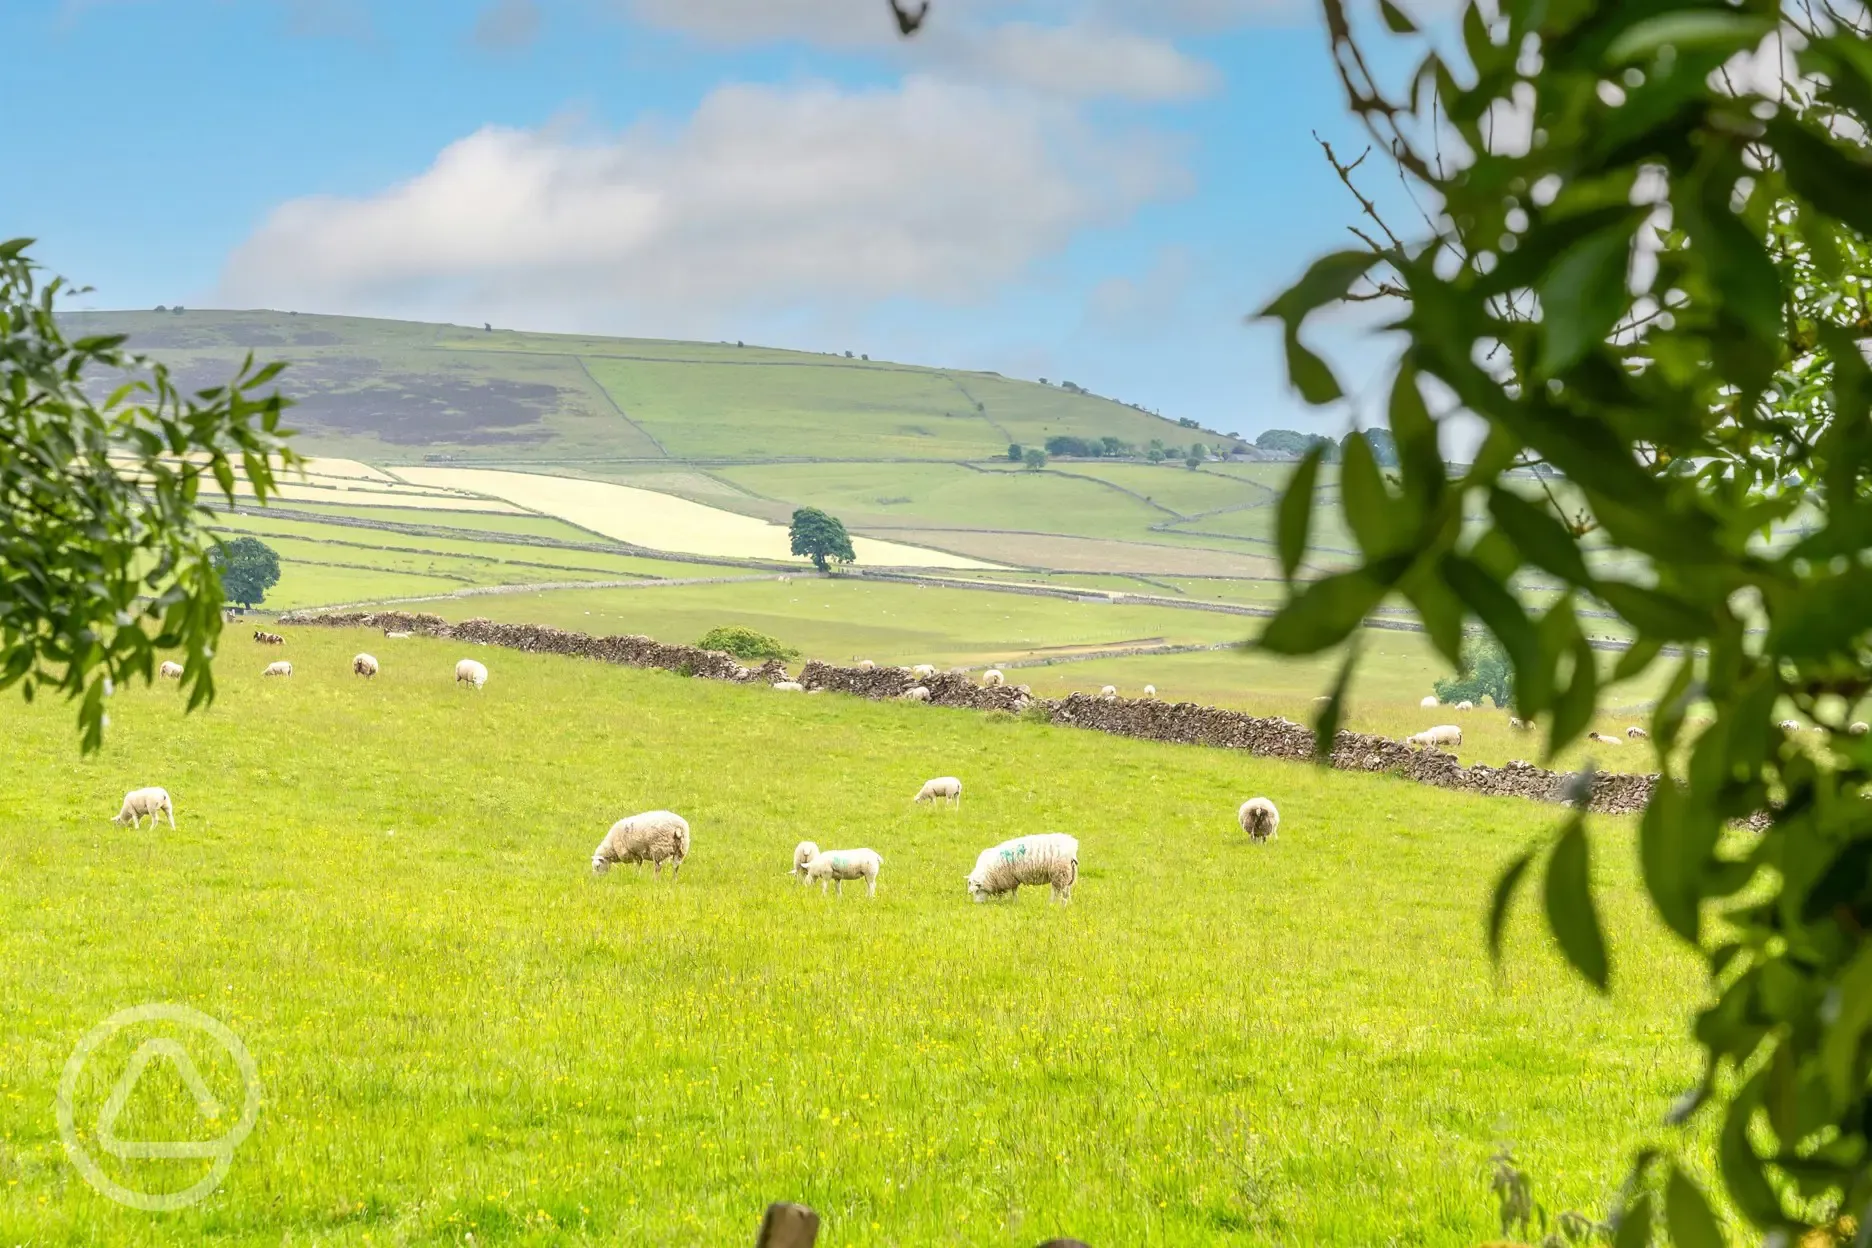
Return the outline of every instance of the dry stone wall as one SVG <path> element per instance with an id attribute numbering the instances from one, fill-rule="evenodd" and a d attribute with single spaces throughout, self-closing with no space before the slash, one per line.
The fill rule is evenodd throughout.
<path id="1" fill-rule="evenodd" d="M 1074 694 L 1060 701 L 1037 698 L 1015 686 L 983 687 L 959 669 L 919 678 L 905 667 L 841 667 L 812 659 L 797 677 L 808 690 L 836 692 L 872 699 L 897 699 L 919 684 L 929 691 L 928 705 L 1016 713 L 1042 707 L 1052 723 L 1148 740 L 1240 750 L 1261 757 L 1305 761 L 1312 757 L 1314 737 L 1311 728 L 1283 718 L 1265 718 L 1207 705 Z M 298 612 L 280 616 L 279 625 L 370 628 L 541 653 L 561 654 L 638 667 L 659 668 L 705 678 L 770 684 L 789 679 L 786 665 L 775 659 L 751 669 L 729 654 L 686 645 L 668 645 L 643 636 L 594 636 L 543 626 L 500 623 L 479 618 L 452 625 L 437 615 L 392 610 L 371 612 Z M 1645 808 L 1657 776 L 1595 773 L 1586 794 L 1587 777 L 1580 773 L 1557 773 L 1519 761 L 1500 768 L 1478 764 L 1464 768 L 1455 757 L 1434 749 L 1418 750 L 1376 735 L 1342 731 L 1335 738 L 1330 764 L 1341 770 L 1387 773 L 1440 788 L 1553 802 L 1579 803 L 1598 813 L 1633 814 Z"/>

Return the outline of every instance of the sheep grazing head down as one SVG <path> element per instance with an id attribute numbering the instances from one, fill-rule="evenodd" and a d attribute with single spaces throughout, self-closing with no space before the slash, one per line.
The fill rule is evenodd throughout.
<path id="1" fill-rule="evenodd" d="M 806 867 L 819 853 L 819 847 L 812 841 L 802 841 L 796 847 L 793 858 L 793 869 L 789 874 L 805 879 Z"/>

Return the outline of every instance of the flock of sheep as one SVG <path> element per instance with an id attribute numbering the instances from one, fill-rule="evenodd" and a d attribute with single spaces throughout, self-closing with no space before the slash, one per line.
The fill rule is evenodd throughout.
<path id="1" fill-rule="evenodd" d="M 1000 896 L 1013 897 L 1022 885 L 1049 885 L 1051 899 L 1068 905 L 1079 873 L 1078 839 L 1061 832 L 1018 836 L 981 851 L 965 881 L 970 898 L 978 903 Z M 657 879 L 668 862 L 674 880 L 691 851 L 692 835 L 688 821 L 674 812 L 659 810 L 629 816 L 614 823 L 591 855 L 591 872 L 602 875 L 618 864 L 651 865 Z M 821 882 L 822 893 L 835 884 L 840 895 L 846 880 L 865 880 L 868 896 L 874 897 L 883 859 L 875 850 L 864 848 L 823 851 L 811 840 L 796 845 L 791 869 L 784 873 L 804 883 Z M 175 829 L 174 803 L 165 788 L 152 786 L 128 792 L 113 822 L 140 828 L 140 818 L 164 816 Z M 1280 813 L 1271 800 L 1257 796 L 1240 805 L 1236 820 L 1255 845 L 1276 837 Z M 912 800 L 916 803 L 946 804 L 959 810 L 963 783 L 955 776 L 928 779 Z M 489 670 L 479 661 L 463 658 L 455 665 L 455 683 L 479 690 L 486 685 Z M 378 675 L 382 666 L 374 656 L 361 652 L 352 659 L 353 674 L 369 679 Z M 290 677 L 294 670 L 290 661 L 276 661 L 262 671 L 264 677 Z M 164 678 L 180 679 L 184 669 L 174 662 L 164 662 L 159 670 Z M 983 684 L 993 687 L 1006 683 L 1004 673 L 992 669 L 983 675 Z M 261 644 L 284 644 L 280 635 L 256 630 L 254 640 Z M 785 692 L 804 689 L 799 682 L 779 682 L 771 687 Z M 1099 696 L 1115 699 L 1117 689 L 1106 685 Z M 933 676 L 935 668 L 921 664 L 914 673 Z M 927 701 L 928 689 L 918 686 L 908 696 L 921 692 Z M 386 632 L 386 638 L 408 637 L 407 633 Z M 1155 687 L 1146 685 L 1145 696 L 1155 697 Z M 867 659 L 860 667 L 875 666 Z"/>

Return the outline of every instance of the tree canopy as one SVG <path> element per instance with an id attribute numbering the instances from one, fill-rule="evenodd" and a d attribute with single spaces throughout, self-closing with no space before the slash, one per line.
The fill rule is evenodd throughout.
<path id="1" fill-rule="evenodd" d="M 280 563 L 276 552 L 257 537 L 241 536 L 210 550 L 210 560 L 219 575 L 224 597 L 245 607 L 252 607 L 264 601 L 266 591 L 276 585 L 280 578 Z"/>
<path id="2" fill-rule="evenodd" d="M 850 537 L 841 521 L 818 508 L 807 507 L 796 510 L 792 515 L 790 527 L 791 552 L 795 555 L 809 557 L 821 572 L 829 570 L 828 560 L 844 563 L 854 562 L 856 558 Z"/>
<path id="3" fill-rule="evenodd" d="M 82 747 L 97 749 L 106 723 L 105 701 L 114 687 L 137 677 L 152 680 L 160 651 L 181 650 L 191 710 L 213 698 L 211 657 L 221 629 L 222 587 L 209 558 L 214 544 L 204 527 L 206 498 L 217 493 L 230 504 L 243 477 L 262 503 L 274 492 L 275 471 L 299 464 L 280 423 L 285 401 L 268 387 L 283 366 L 254 367 L 251 355 L 227 384 L 184 396 L 163 367 L 125 352 L 121 335 L 68 339 L 58 319 L 58 303 L 69 291 L 61 280 L 43 281 L 29 256 L 30 239 L 0 243 L 0 689 L 17 687 L 26 699 L 52 689 L 78 700 Z"/>

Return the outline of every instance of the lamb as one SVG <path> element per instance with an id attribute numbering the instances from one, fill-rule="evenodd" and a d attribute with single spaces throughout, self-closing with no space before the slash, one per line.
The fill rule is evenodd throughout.
<path id="1" fill-rule="evenodd" d="M 1637 726 L 1629 726 L 1626 731 L 1627 738 L 1634 740 L 1641 740 L 1648 739 L 1649 733 L 1644 729 Z"/>
<path id="2" fill-rule="evenodd" d="M 672 879 L 677 876 L 691 848 L 691 830 L 686 820 L 671 812 L 658 810 L 623 818 L 612 826 L 591 857 L 593 874 L 605 874 L 614 864 L 651 862 L 659 879 L 664 861 L 672 861 Z"/>
<path id="3" fill-rule="evenodd" d="M 1449 747 L 1460 746 L 1462 742 L 1462 732 L 1460 727 L 1452 725 L 1435 726 L 1405 739 L 1405 745 L 1422 748 L 1433 747 Z"/>
<path id="4" fill-rule="evenodd" d="M 973 869 L 965 878 L 970 898 L 978 903 L 1003 894 L 1014 896 L 1022 884 L 1050 884 L 1052 898 L 1068 905 L 1078 874 L 1078 841 L 1068 834 L 1050 833 L 1018 837 L 981 852 Z"/>
<path id="5" fill-rule="evenodd" d="M 1252 841 L 1258 844 L 1274 838 L 1279 824 L 1279 812 L 1270 800 L 1263 797 L 1254 797 L 1243 803 L 1238 810 L 1238 821 L 1243 831 L 1247 833 Z"/>
<path id="6" fill-rule="evenodd" d="M 962 783 L 956 777 L 938 777 L 926 781 L 913 800 L 917 804 L 925 801 L 940 802 L 946 799 L 953 805 L 959 808 Z"/>
<path id="7" fill-rule="evenodd" d="M 282 660 L 269 664 L 262 672 L 262 677 L 290 677 L 293 673 L 293 666 L 291 662 Z"/>
<path id="8" fill-rule="evenodd" d="M 798 843 L 793 856 L 793 868 L 788 874 L 799 878 L 804 883 L 804 871 L 806 864 L 819 855 L 819 848 L 815 842 L 809 840 Z"/>
<path id="9" fill-rule="evenodd" d="M 918 664 L 912 668 L 912 675 L 919 679 L 926 679 L 934 676 L 936 671 L 935 666 L 928 664 Z"/>
<path id="10" fill-rule="evenodd" d="M 1472 701 L 1464 700 L 1456 703 L 1453 709 L 1460 712 L 1465 712 L 1474 710 L 1474 705 Z"/>
<path id="11" fill-rule="evenodd" d="M 184 673 L 184 669 L 182 665 L 173 661 L 164 661 L 159 668 L 159 675 L 166 679 L 181 679 Z"/>
<path id="12" fill-rule="evenodd" d="M 983 687 L 991 688 L 1004 686 L 1005 682 L 1004 674 L 996 669 L 989 669 L 983 674 L 981 683 Z"/>
<path id="13" fill-rule="evenodd" d="M 787 692 L 803 692 L 805 687 L 801 682 L 788 680 L 774 683 L 771 687 L 774 691 Z"/>
<path id="14" fill-rule="evenodd" d="M 1425 709 L 1429 709 L 1434 708 L 1440 705 L 1439 699 L 1433 695 L 1424 697 L 1420 702 L 1420 708 Z"/>
<path id="15" fill-rule="evenodd" d="M 855 849 L 820 852 L 803 867 L 804 882 L 819 881 L 824 893 L 829 882 L 836 883 L 841 897 L 843 881 L 863 878 L 867 881 L 868 896 L 875 897 L 877 878 L 882 862 L 881 856 L 871 849 Z"/>
<path id="16" fill-rule="evenodd" d="M 1148 699 L 1154 699 L 1157 695 L 1156 687 L 1152 684 L 1146 684 L 1143 688 L 1143 696 Z"/>
<path id="17" fill-rule="evenodd" d="M 1109 685 L 1105 685 L 1100 689 L 1099 697 L 1104 700 L 1111 701 L 1117 698 L 1117 690 L 1115 686 Z"/>
<path id="18" fill-rule="evenodd" d="M 283 645 L 285 639 L 281 635 L 256 629 L 253 635 L 255 641 L 261 644 L 274 645 Z"/>
<path id="19" fill-rule="evenodd" d="M 902 695 L 902 699 L 918 702 L 927 702 L 930 697 L 930 692 L 927 687 L 919 685 L 905 691 Z"/>
<path id="20" fill-rule="evenodd" d="M 152 819 L 152 829 L 156 826 L 158 816 L 166 814 L 173 831 L 175 827 L 173 804 L 168 792 L 160 787 L 152 786 L 129 791 L 125 796 L 119 812 L 111 821 L 119 825 L 128 818 L 134 827 L 140 828 L 140 817 L 147 815 Z"/>
<path id="21" fill-rule="evenodd" d="M 1624 743 L 1619 738 L 1610 736 L 1594 731 L 1588 733 L 1588 740 L 1609 746 L 1622 747 Z"/>
<path id="22" fill-rule="evenodd" d="M 379 663 L 373 656 L 367 653 L 360 653 L 353 658 L 353 673 L 370 679 L 379 673 Z"/>

